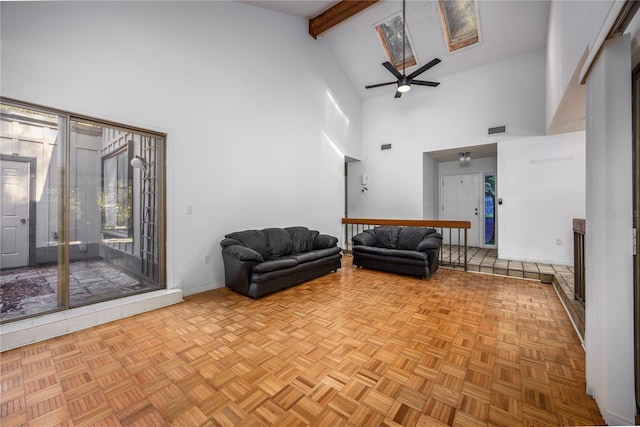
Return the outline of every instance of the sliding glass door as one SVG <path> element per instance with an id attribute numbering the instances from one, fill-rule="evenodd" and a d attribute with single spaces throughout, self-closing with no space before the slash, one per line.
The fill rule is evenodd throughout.
<path id="1" fill-rule="evenodd" d="M 2 307 L 0 321 L 7 321 L 164 288 L 164 181 L 163 176 L 164 136 L 149 132 L 61 113 L 57 114 L 6 101 L 2 106 L 2 159 L 2 235 L 1 294 Z"/>
<path id="2" fill-rule="evenodd" d="M 65 273 L 61 222 L 64 208 L 67 121 L 66 117 L 40 110 L 16 107 L 2 104 L 0 108 L 0 226 L 1 230 L 0 237 L 1 258 L 0 263 L 0 320 L 10 320 L 65 308 L 66 303 L 63 277 Z"/>

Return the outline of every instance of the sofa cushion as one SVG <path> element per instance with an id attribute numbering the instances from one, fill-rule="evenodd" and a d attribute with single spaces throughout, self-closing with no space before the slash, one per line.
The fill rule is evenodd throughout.
<path id="1" fill-rule="evenodd" d="M 298 264 L 301 264 L 319 259 L 320 257 L 317 251 L 311 251 L 307 252 L 299 253 L 289 255 L 287 258 L 295 260 Z"/>
<path id="2" fill-rule="evenodd" d="M 380 256 L 385 255 L 386 248 L 381 248 L 373 246 L 367 246 L 359 245 L 353 247 L 353 252 L 373 254 L 382 255 Z"/>
<path id="3" fill-rule="evenodd" d="M 352 241 L 354 246 L 359 245 L 372 246 L 376 246 L 376 241 L 375 232 L 372 230 L 366 230 L 352 237 Z"/>
<path id="4" fill-rule="evenodd" d="M 357 246 L 353 248 L 354 254 L 367 254 L 386 257 L 395 257 L 399 259 L 412 259 L 422 261 L 427 261 L 427 254 L 423 252 L 414 251 L 410 250 L 406 250 L 383 248 L 368 246 Z"/>
<path id="5" fill-rule="evenodd" d="M 317 231 L 313 232 L 307 228 L 300 226 L 290 227 L 284 229 L 289 233 L 291 238 L 293 247 L 292 248 L 292 253 L 301 253 L 310 251 L 313 247 L 313 243 L 315 236 L 319 234 Z"/>
<path id="6" fill-rule="evenodd" d="M 418 245 L 427 234 L 432 233 L 429 229 L 417 227 L 403 227 L 400 231 L 397 245 L 398 249 L 413 250 L 417 249 Z"/>
<path id="7" fill-rule="evenodd" d="M 292 267 L 296 266 L 299 262 L 297 260 L 290 258 L 282 258 L 280 259 L 276 259 L 263 262 L 254 266 L 253 268 L 253 272 L 260 273 L 268 272 Z"/>
<path id="8" fill-rule="evenodd" d="M 338 241 L 336 237 L 323 234 L 320 234 L 315 237 L 313 245 L 313 249 L 323 249 L 335 247 Z"/>
<path id="9" fill-rule="evenodd" d="M 243 245 L 258 252 L 265 259 L 273 258 L 265 236 L 263 232 L 259 230 L 247 230 L 245 231 L 236 232 L 226 235 L 225 237 L 237 240 Z"/>
<path id="10" fill-rule="evenodd" d="M 382 226 L 374 228 L 376 239 L 376 246 L 383 248 L 397 248 L 398 239 L 401 227 L 397 226 Z"/>
<path id="11" fill-rule="evenodd" d="M 313 250 L 313 252 L 318 254 L 319 258 L 323 258 L 329 256 L 342 253 L 341 252 L 341 248 L 336 246 L 334 246 L 329 248 L 323 249 L 319 249 Z"/>
<path id="12" fill-rule="evenodd" d="M 285 229 L 281 228 L 268 228 L 262 230 L 266 238 L 272 258 L 278 258 L 291 253 L 293 246 L 291 237 Z"/>
<path id="13" fill-rule="evenodd" d="M 421 252 L 412 250 L 390 249 L 386 249 L 385 255 L 400 258 L 407 258 L 425 261 L 427 260 L 427 255 L 425 252 Z"/>

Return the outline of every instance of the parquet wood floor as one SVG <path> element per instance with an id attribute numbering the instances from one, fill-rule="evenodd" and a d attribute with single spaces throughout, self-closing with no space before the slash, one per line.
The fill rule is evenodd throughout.
<path id="1" fill-rule="evenodd" d="M 256 301 L 223 289 L 188 297 L 186 302 L 0 354 L 1 373 L 0 423 L 3 427 L 18 426 L 162 425 L 251 426 L 346 425 L 365 426 L 521 426 L 603 425 L 595 400 L 585 394 L 585 354 L 553 287 L 532 281 L 440 269 L 429 281 L 355 268 L 346 256 L 341 271 Z"/>

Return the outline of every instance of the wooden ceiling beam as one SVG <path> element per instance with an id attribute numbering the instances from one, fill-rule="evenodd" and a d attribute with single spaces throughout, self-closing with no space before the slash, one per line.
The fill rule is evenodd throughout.
<path id="1" fill-rule="evenodd" d="M 316 40 L 318 35 L 319 35 L 340 23 L 350 18 L 356 14 L 378 2 L 380 0 L 342 0 L 319 15 L 313 18 L 309 19 L 309 34 Z"/>

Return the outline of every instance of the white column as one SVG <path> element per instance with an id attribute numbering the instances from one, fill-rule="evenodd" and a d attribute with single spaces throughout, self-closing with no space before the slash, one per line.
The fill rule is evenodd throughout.
<path id="1" fill-rule="evenodd" d="M 633 425 L 635 412 L 634 384 L 633 321 L 632 193 L 631 46 L 629 34 L 606 42 L 587 79 L 586 226 L 586 329 L 585 334 L 586 356 L 587 392 L 595 397 L 607 425 Z"/>

